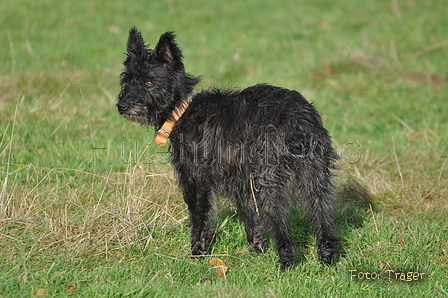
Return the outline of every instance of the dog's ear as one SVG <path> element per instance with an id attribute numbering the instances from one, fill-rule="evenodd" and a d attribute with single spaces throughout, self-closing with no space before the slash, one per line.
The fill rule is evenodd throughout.
<path id="1" fill-rule="evenodd" d="M 130 56 L 137 56 L 137 57 L 141 56 L 147 52 L 148 51 L 142 36 L 140 32 L 138 31 L 136 27 L 132 27 L 130 31 L 127 46 L 127 54 Z"/>
<path id="2" fill-rule="evenodd" d="M 156 55 L 163 60 L 166 67 L 169 66 L 173 68 L 177 65 L 181 65 L 183 56 L 180 49 L 177 44 L 175 40 L 175 34 L 172 32 L 167 32 L 162 34 L 157 45 L 155 49 Z"/>

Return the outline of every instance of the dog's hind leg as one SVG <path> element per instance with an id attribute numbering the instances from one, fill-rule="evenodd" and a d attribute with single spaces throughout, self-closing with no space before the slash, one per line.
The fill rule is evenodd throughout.
<path id="1" fill-rule="evenodd" d="M 295 256 L 294 243 L 291 236 L 287 222 L 286 213 L 286 205 L 287 200 L 281 187 L 262 187 L 259 192 L 260 210 L 263 221 L 265 221 L 267 226 L 270 230 L 274 238 L 276 249 L 280 259 L 281 269 L 286 269 L 292 267 L 295 262 Z"/>
<path id="2" fill-rule="evenodd" d="M 319 260 L 328 266 L 332 263 L 338 254 L 339 238 L 333 234 L 335 229 L 334 216 L 334 207 L 336 203 L 335 183 L 327 166 L 322 159 L 315 159 L 311 158 L 303 161 L 297 169 L 297 180 L 306 210 L 314 226 L 317 243 Z"/>
<path id="3" fill-rule="evenodd" d="M 254 252 L 261 252 L 265 249 L 266 245 L 266 240 L 263 235 L 264 227 L 261 221 L 260 217 L 260 213 L 253 189 L 252 189 L 250 197 L 248 192 L 241 191 L 236 197 L 236 201 L 239 213 L 244 223 L 247 239 L 249 245 L 249 249 Z"/>

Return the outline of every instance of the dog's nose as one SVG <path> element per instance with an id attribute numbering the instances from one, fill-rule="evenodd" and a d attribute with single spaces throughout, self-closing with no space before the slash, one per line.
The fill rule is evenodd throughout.
<path id="1" fill-rule="evenodd" d="M 126 111 L 128 108 L 127 104 L 122 102 L 120 102 L 115 105 L 117 106 L 119 111 L 122 112 Z"/>

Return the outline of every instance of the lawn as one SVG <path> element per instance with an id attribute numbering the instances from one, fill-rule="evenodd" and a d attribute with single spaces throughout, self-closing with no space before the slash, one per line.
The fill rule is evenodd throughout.
<path id="1" fill-rule="evenodd" d="M 448 6 L 442 0 L 312 1 L 235 1 L 176 0 L 158 1 L 46 1 L 4 0 L 0 6 L 0 201 L 0 297 L 396 297 L 448 297 L 448 34 Z M 152 129 L 133 125 L 118 114 L 115 108 L 128 31 L 134 24 L 142 32 L 147 42 L 154 46 L 162 32 L 175 31 L 184 55 L 187 72 L 204 77 L 198 89 L 216 86 L 242 88 L 258 83 L 268 83 L 300 91 L 318 109 L 339 153 L 337 226 L 343 241 L 343 254 L 331 268 L 319 264 L 311 228 L 298 207 L 291 206 L 291 226 L 299 261 L 293 269 L 281 272 L 272 242 L 266 253 L 254 254 L 248 250 L 243 226 L 233 204 L 224 198 L 218 198 L 215 240 L 211 256 L 223 261 L 229 271 L 220 276 L 210 257 L 200 260 L 190 259 L 188 213 L 176 183 L 166 149 L 155 149 Z"/>

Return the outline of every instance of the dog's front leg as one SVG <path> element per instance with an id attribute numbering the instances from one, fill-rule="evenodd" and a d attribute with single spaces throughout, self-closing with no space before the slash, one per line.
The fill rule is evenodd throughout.
<path id="1" fill-rule="evenodd" d="M 191 247 L 192 255 L 206 255 L 210 253 L 210 249 L 213 232 L 212 220 L 213 216 L 213 194 L 209 191 L 191 188 L 187 191 L 184 191 L 184 197 L 185 201 L 188 205 L 190 215 L 191 235 L 192 236 Z"/>

